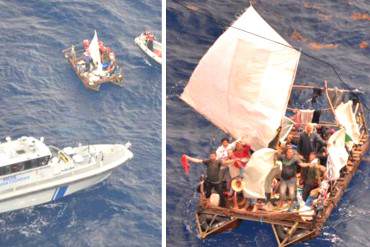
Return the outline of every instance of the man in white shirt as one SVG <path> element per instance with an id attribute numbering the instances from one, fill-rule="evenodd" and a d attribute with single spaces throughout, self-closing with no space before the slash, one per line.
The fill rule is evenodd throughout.
<path id="1" fill-rule="evenodd" d="M 235 148 L 236 143 L 240 140 L 239 139 L 233 142 L 234 143 L 229 143 L 229 139 L 227 138 L 223 138 L 221 141 L 221 146 L 218 147 L 216 151 L 217 160 L 218 159 L 224 160 L 228 158 L 228 151 L 230 150 L 234 150 Z"/>

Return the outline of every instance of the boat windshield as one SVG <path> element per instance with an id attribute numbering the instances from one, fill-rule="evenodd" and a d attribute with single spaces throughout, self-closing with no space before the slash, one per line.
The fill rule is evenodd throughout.
<path id="1" fill-rule="evenodd" d="M 52 153 L 52 157 L 57 157 L 59 152 L 62 151 L 60 149 L 54 146 L 49 146 L 51 153 Z"/>

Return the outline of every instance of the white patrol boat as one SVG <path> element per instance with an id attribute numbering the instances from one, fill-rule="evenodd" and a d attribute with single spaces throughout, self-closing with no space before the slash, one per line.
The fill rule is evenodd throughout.
<path id="1" fill-rule="evenodd" d="M 38 139 L 31 137 L 22 137 L 13 141 L 9 136 L 4 143 L 0 143 L 0 213 L 37 205 L 57 200 L 80 190 L 87 188 L 104 180 L 111 174 L 112 170 L 133 157 L 133 153 L 129 150 L 130 142 L 124 145 L 116 144 L 108 145 L 108 144 L 71 147 L 67 147 L 61 150 L 53 146 L 47 146 L 44 142 L 43 138 Z"/>

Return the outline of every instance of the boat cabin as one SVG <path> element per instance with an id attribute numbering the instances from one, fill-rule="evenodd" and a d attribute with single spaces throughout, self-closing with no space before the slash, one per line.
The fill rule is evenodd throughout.
<path id="1" fill-rule="evenodd" d="M 22 137 L 16 140 L 11 140 L 10 137 L 6 137 L 6 142 L 0 143 L 0 176 L 8 175 L 19 172 L 46 165 L 49 161 L 52 155 L 50 150 L 47 145 L 44 144 L 42 138 L 39 140 L 35 138 L 31 137 Z"/>

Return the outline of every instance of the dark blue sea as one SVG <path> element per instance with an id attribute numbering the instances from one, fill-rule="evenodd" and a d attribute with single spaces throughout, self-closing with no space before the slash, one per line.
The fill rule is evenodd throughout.
<path id="1" fill-rule="evenodd" d="M 206 157 L 211 148 L 215 148 L 221 138 L 225 135 L 178 98 L 185 86 L 199 60 L 216 39 L 249 5 L 249 1 L 243 0 L 228 1 L 214 0 L 191 1 L 169 0 L 167 4 L 167 155 L 166 163 L 167 169 L 167 246 L 252 246 L 263 247 L 276 245 L 271 227 L 265 224 L 245 222 L 236 230 L 211 237 L 205 240 L 198 239 L 194 222 L 194 214 L 197 201 L 196 186 L 204 167 L 191 166 L 190 176 L 185 175 L 179 160 L 182 153 L 200 157 Z M 302 82 L 311 82 L 316 85 L 322 85 L 323 80 L 328 80 L 329 86 L 343 88 L 347 86 L 363 90 L 365 103 L 369 106 L 370 60 L 370 1 L 366 0 L 319 0 L 254 0 L 253 4 L 255 8 L 272 27 L 276 30 L 290 43 L 307 53 L 332 64 L 336 67 L 346 85 L 338 78 L 330 67 L 302 54 L 296 79 L 297 83 Z M 370 238 L 369 232 L 370 226 L 370 159 L 367 154 L 341 201 L 327 222 L 320 237 L 296 246 L 369 246 Z"/>
<path id="2" fill-rule="evenodd" d="M 134 38 L 145 29 L 154 31 L 158 38 L 161 34 L 161 0 L 111 0 L 107 1 L 89 0 L 78 1 L 44 0 L 5 1 L 0 0 L 0 137 L 11 136 L 15 138 L 25 135 L 45 138 L 45 142 L 60 147 L 82 144 L 131 142 L 134 158 L 117 169 L 113 173 L 105 182 L 56 202 L 3 214 L 0 215 L 0 246 L 160 246 L 161 242 L 161 71 L 159 66 L 154 65 L 134 44 Z M 98 93 L 86 90 L 63 56 L 62 50 L 70 45 L 79 43 L 84 39 L 92 38 L 95 29 L 99 37 L 114 50 L 125 74 L 125 84 L 122 88 L 109 84 L 103 85 Z"/>

